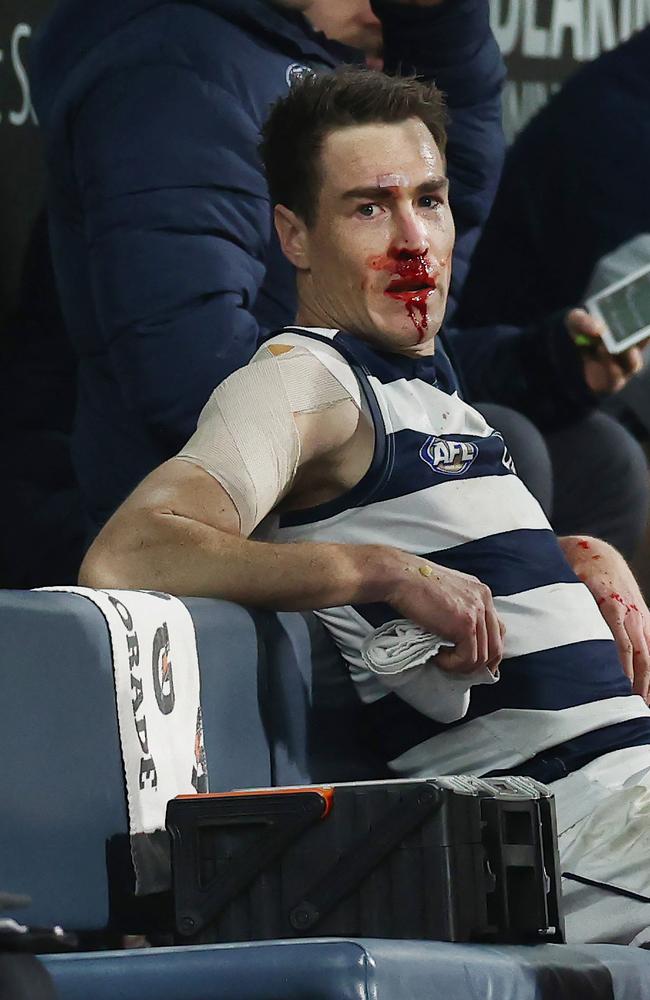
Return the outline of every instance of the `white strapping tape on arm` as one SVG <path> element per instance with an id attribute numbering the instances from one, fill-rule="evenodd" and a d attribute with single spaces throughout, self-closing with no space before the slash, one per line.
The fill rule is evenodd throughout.
<path id="1" fill-rule="evenodd" d="M 294 415 L 321 410 L 353 397 L 351 393 L 312 352 L 303 348 L 275 344 L 261 349 L 250 364 L 234 373 L 214 391 L 200 415 L 196 431 L 177 457 L 201 467 L 216 479 L 230 496 L 239 514 L 241 535 L 247 537 L 274 507 L 293 481 L 300 460 L 300 442 Z"/>

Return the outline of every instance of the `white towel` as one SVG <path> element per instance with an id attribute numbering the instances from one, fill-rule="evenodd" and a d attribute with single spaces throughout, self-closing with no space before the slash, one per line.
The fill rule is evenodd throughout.
<path id="1" fill-rule="evenodd" d="M 493 684 L 499 680 L 499 672 L 493 673 L 485 666 L 469 673 L 453 672 L 440 669 L 431 661 L 443 647 L 452 647 L 453 643 L 425 631 L 409 620 L 399 619 L 385 623 L 366 637 L 362 644 L 361 655 L 365 665 L 378 679 L 383 686 L 396 692 L 400 698 L 430 718 L 443 723 L 449 723 L 463 718 L 467 712 L 470 700 L 470 688 L 477 684 Z"/>
<path id="2" fill-rule="evenodd" d="M 168 877 L 148 854 L 157 840 L 140 836 L 165 829 L 165 814 L 168 801 L 178 795 L 209 790 L 200 705 L 200 680 L 194 627 L 190 613 L 182 602 L 170 595 L 124 590 L 97 590 L 81 587 L 49 587 L 41 589 L 72 593 L 93 602 L 104 615 L 110 634 L 120 740 L 125 774 L 130 835 L 138 893 L 160 891 Z"/>

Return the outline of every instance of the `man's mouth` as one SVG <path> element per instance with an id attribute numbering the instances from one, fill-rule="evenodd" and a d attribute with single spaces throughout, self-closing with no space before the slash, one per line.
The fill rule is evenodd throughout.
<path id="1" fill-rule="evenodd" d="M 424 297 L 436 289 L 438 283 L 434 275 L 416 279 L 396 278 L 389 284 L 385 290 L 385 294 L 401 300 L 406 300 L 417 297 Z"/>
<path id="2" fill-rule="evenodd" d="M 412 258 L 400 259 L 395 262 L 395 270 L 390 282 L 385 290 L 385 294 L 399 299 L 424 298 L 437 287 L 438 276 L 433 270 L 429 261 L 420 256 Z"/>

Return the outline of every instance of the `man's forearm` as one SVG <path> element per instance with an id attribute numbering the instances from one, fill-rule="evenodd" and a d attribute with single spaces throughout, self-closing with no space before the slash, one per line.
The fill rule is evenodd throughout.
<path id="1" fill-rule="evenodd" d="M 104 528 L 87 553 L 80 572 L 80 584 L 96 588 L 153 589 L 177 595 L 215 597 L 258 608 L 292 611 L 382 602 L 393 606 L 396 618 L 406 618 L 433 635 L 445 636 L 454 646 L 438 655 L 442 669 L 462 672 L 485 666 L 495 671 L 502 656 L 503 629 L 498 620 L 489 589 L 476 578 L 388 546 L 323 543 L 267 543 L 248 540 L 236 533 L 236 512 L 228 500 L 219 510 L 218 493 L 211 497 L 210 516 L 222 518 L 218 527 L 204 521 L 200 497 L 196 501 L 197 516 L 180 515 L 162 505 L 140 507 L 137 490 Z M 154 472 L 140 489 L 151 497 L 157 486 Z"/>
<path id="2" fill-rule="evenodd" d="M 600 571 L 614 563 L 619 567 L 625 567 L 631 575 L 623 557 L 610 545 L 604 540 L 584 535 L 558 536 L 557 541 L 571 567 L 575 572 L 582 571 L 586 568 Z"/>
<path id="3" fill-rule="evenodd" d="M 153 589 L 178 595 L 215 597 L 254 607 L 287 610 L 301 610 L 385 600 L 402 569 L 398 551 L 383 546 L 316 543 L 274 544 L 252 541 L 173 513 L 143 512 L 139 520 L 130 521 L 128 548 L 124 543 L 124 534 L 108 525 L 89 551 L 81 568 L 79 582 L 83 585 L 100 588 Z"/>
<path id="4" fill-rule="evenodd" d="M 650 612 L 632 572 L 621 555 L 610 545 L 598 539 L 584 536 L 570 536 L 557 539 L 572 569 L 589 589 L 597 603 L 603 617 L 612 631 L 623 669 L 633 683 L 633 692 L 650 701 Z"/>

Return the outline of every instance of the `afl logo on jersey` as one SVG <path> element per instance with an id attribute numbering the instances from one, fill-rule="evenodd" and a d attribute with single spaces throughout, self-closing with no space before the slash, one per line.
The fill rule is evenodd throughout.
<path id="1" fill-rule="evenodd" d="M 294 63 L 289 65 L 286 71 L 286 83 L 290 88 L 297 84 L 307 77 L 315 75 L 312 69 L 304 65 L 298 63 Z"/>
<path id="2" fill-rule="evenodd" d="M 448 440 L 435 436 L 430 436 L 424 443 L 420 450 L 420 456 L 435 472 L 445 475 L 461 475 L 467 470 L 478 456 L 478 448 L 473 442 Z"/>

